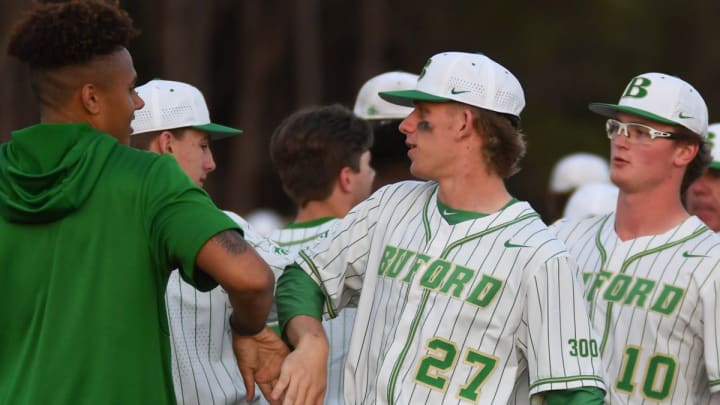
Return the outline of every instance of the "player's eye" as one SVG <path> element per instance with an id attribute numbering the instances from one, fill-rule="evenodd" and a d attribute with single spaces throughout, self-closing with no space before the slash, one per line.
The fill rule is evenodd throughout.
<path id="1" fill-rule="evenodd" d="M 429 122 L 425 120 L 421 120 L 417 125 L 417 129 L 423 131 L 429 131 L 431 128 L 431 126 Z"/>
<path id="2" fill-rule="evenodd" d="M 627 128 L 630 136 L 635 138 L 640 139 L 650 138 L 650 132 L 649 128 L 646 127 L 641 125 L 635 125 L 631 124 L 627 126 Z"/>

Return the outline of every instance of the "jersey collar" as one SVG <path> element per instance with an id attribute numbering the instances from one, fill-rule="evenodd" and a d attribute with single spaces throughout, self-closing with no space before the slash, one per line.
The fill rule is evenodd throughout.
<path id="1" fill-rule="evenodd" d="M 456 209 L 450 207 L 441 202 L 439 199 L 436 199 L 437 203 L 437 207 L 442 217 L 451 225 L 455 225 L 464 221 L 468 220 L 481 218 L 490 214 L 485 213 L 481 213 Z M 514 196 L 506 205 L 501 208 L 502 210 L 519 201 Z"/>
<path id="2" fill-rule="evenodd" d="M 324 223 L 337 219 L 336 217 L 324 217 L 308 221 L 292 223 L 289 224 L 284 228 L 289 229 L 293 229 L 310 228 L 315 227 Z"/>

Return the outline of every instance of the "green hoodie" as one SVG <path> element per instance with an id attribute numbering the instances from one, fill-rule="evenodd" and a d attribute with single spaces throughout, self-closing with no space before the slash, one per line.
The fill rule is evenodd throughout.
<path id="1" fill-rule="evenodd" d="M 111 152 L 117 145 L 116 140 L 98 132 L 98 136 L 86 136 L 93 131 L 88 125 L 40 124 L 13 133 L 13 143 L 0 146 L 0 215 L 10 222 L 29 223 L 48 223 L 61 218 L 79 208 L 92 191 Z M 63 136 L 58 136 L 57 131 L 62 131 Z"/>
<path id="2" fill-rule="evenodd" d="M 39 124 L 13 133 L 11 142 L 0 146 L 0 287 L 0 404 L 68 404 L 87 403 L 160 404 L 174 403 L 166 313 L 163 296 L 170 270 L 179 267 L 184 278 L 205 290 L 214 286 L 214 282 L 194 267 L 196 253 L 209 238 L 226 229 L 237 229 L 237 225 L 215 207 L 205 192 L 193 184 L 171 156 L 139 151 L 118 144 L 115 139 L 84 124 Z"/>

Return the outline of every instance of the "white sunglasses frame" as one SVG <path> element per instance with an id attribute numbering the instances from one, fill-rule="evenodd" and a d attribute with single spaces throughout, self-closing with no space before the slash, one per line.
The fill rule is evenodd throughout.
<path id="1" fill-rule="evenodd" d="M 669 132 L 660 131 L 647 125 L 642 124 L 638 123 L 624 123 L 610 117 L 606 122 L 605 128 L 608 139 L 612 140 L 614 137 L 611 133 L 608 126 L 612 123 L 616 123 L 619 127 L 617 131 L 615 131 L 618 135 L 624 132 L 624 136 L 628 139 L 631 139 L 628 131 L 628 126 L 631 125 L 638 126 L 647 129 L 650 136 L 651 141 L 657 138 L 673 139 L 677 139 L 679 137 L 677 135 Z"/>

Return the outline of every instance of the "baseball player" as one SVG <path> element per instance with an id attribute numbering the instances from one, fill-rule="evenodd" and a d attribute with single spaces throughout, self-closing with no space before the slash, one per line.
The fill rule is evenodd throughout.
<path id="1" fill-rule="evenodd" d="M 350 211 L 332 230 L 328 239 L 302 254 L 301 267 L 291 267 L 281 276 L 276 294 L 282 329 L 296 350 L 287 357 L 274 396 L 288 387 L 287 399 L 315 397 L 323 373 L 312 369 L 321 363 L 319 355 L 308 348 L 323 344 L 319 319 L 323 313 L 332 318 L 348 303 L 357 302 L 358 309 L 345 368 L 345 403 L 410 404 L 507 404 L 523 370 L 529 370 L 530 396 L 571 404 L 598 404 L 603 398 L 602 368 L 580 288 L 573 275 L 574 265 L 562 244 L 555 238 L 528 203 L 516 200 L 507 192 L 503 180 L 515 173 L 526 146 L 518 127 L 525 96 L 518 80 L 506 69 L 483 54 L 444 52 L 429 58 L 412 90 L 379 93 L 386 100 L 415 108 L 399 127 L 405 135 L 412 174 L 426 182 L 406 181 L 383 187 Z"/>
<path id="2" fill-rule="evenodd" d="M 690 214 L 698 216 L 706 225 L 716 233 L 720 232 L 720 147 L 715 147 L 718 141 L 717 137 L 720 136 L 720 123 L 715 123 L 708 126 L 708 142 L 711 146 L 712 150 L 712 162 L 704 173 L 690 185 L 686 197 L 686 206 Z"/>
<path id="3" fill-rule="evenodd" d="M 232 331 L 227 321 L 231 310 L 226 291 L 219 287 L 206 292 L 198 291 L 185 281 L 175 270 L 169 277 L 165 298 L 171 339 L 173 380 L 177 402 L 183 404 L 245 404 L 247 393 L 240 374 L 233 348 Z M 209 112 L 203 94 L 195 87 L 183 82 L 160 80 L 153 80 L 136 88 L 137 93 L 147 101 L 142 109 L 136 111 L 132 126 L 134 130 L 130 140 L 131 146 L 161 154 L 171 154 L 187 174 L 201 188 L 207 177 L 216 167 L 210 145 L 212 141 L 241 133 L 241 130 L 210 122 Z M 245 219 L 234 213 L 226 211 L 227 215 L 237 223 L 243 231 L 245 240 L 257 249 L 276 275 L 291 261 L 251 227 Z M 270 316 L 269 322 L 277 321 L 274 311 Z M 251 403 L 260 403 L 260 397 L 256 395 Z"/>
<path id="4" fill-rule="evenodd" d="M 271 233 L 270 238 L 294 254 L 304 246 L 326 237 L 332 225 L 358 203 L 371 194 L 375 172 L 370 163 L 373 134 L 370 125 L 339 104 L 299 110 L 288 117 L 275 129 L 270 142 L 270 155 L 285 190 L 298 208 L 297 216 L 292 224 L 285 228 Z M 349 308 L 335 318 L 323 323 L 330 347 L 328 363 L 328 378 L 325 404 L 343 404 L 343 368 L 355 314 L 355 308 Z"/>
<path id="5" fill-rule="evenodd" d="M 557 161 L 552 170 L 548 187 L 546 212 L 547 210 L 547 223 L 553 222 L 561 217 L 570 197 L 576 189 L 585 184 L 602 183 L 609 183 L 609 166 L 606 159 L 595 154 L 580 152 L 565 156 Z"/>
<path id="6" fill-rule="evenodd" d="M 620 189 L 615 213 L 578 221 L 563 220 L 554 225 L 557 234 L 575 256 L 581 272 L 577 275 L 586 283 L 585 296 L 590 305 L 590 318 L 601 337 L 597 348 L 604 362 L 609 404 L 697 404 L 720 403 L 720 365 L 717 292 L 720 288 L 720 239 L 695 216 L 690 216 L 682 205 L 681 196 L 690 183 L 698 177 L 711 159 L 706 141 L 708 111 L 702 97 L 691 85 L 676 77 L 660 73 L 645 73 L 633 78 L 625 89 L 618 104 L 592 103 L 589 107 L 592 111 L 608 118 L 606 125 L 611 157 L 610 178 Z"/>
<path id="7" fill-rule="evenodd" d="M 232 304 L 232 325 L 238 334 L 253 335 L 264 328 L 272 301 L 274 282 L 272 271 L 243 239 L 236 224 L 216 208 L 205 192 L 194 185 L 172 158 L 127 148 L 133 113 L 143 107 L 143 101 L 134 90 L 136 74 L 127 44 L 137 33 L 129 16 L 112 1 L 78 0 L 67 2 L 36 2 L 9 37 L 8 52 L 29 67 L 31 87 L 39 102 L 41 122 L 13 132 L 10 142 L 0 145 L 0 255 L 3 291 L 0 302 L 0 404 L 174 404 L 167 323 L 163 295 L 171 269 L 176 268 L 197 288 L 209 289 L 220 283 L 225 289 Z"/>

